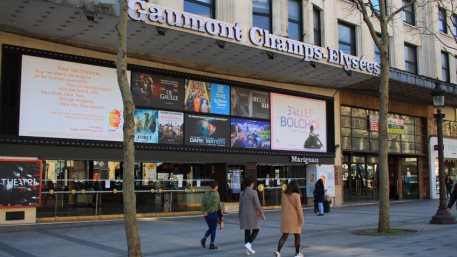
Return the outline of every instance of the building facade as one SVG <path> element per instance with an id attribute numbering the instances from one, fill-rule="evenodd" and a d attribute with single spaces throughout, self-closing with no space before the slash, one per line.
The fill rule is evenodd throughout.
<path id="1" fill-rule="evenodd" d="M 143 1 L 129 0 L 128 60 L 129 80 L 136 107 L 135 120 L 136 161 L 135 170 L 138 213 L 144 215 L 196 211 L 210 181 L 218 181 L 222 200 L 233 209 L 238 199 L 243 178 L 247 176 L 256 179 L 261 203 L 265 206 L 279 206 L 282 188 L 291 178 L 299 181 L 305 205 L 312 204 L 312 192 L 317 178 L 324 178 L 328 194 L 337 205 L 353 201 L 378 200 L 378 162 L 377 157 L 379 53 L 361 16 L 351 1 L 253 0 L 170 0 Z M 122 212 L 122 99 L 118 88 L 114 64 L 117 36 L 115 31 L 119 10 L 118 1 L 15 1 L 2 1 L 0 24 L 1 62 L 0 115 L 0 157 L 9 160 L 40 160 L 43 166 L 37 204 L 31 204 L 31 194 L 8 191 L 9 199 L 2 199 L 3 207 L 37 206 L 34 216 L 42 220 L 53 220 L 68 216 L 116 215 Z M 448 8 L 415 5 L 394 18 L 390 31 L 391 43 L 389 57 L 392 65 L 389 116 L 389 162 L 390 196 L 392 200 L 433 198 L 436 186 L 430 138 L 434 133 L 433 107 L 430 93 L 434 86 L 434 78 L 440 78 L 447 92 L 445 113 L 448 125 L 455 121 L 457 100 L 453 90 L 457 82 L 454 19 L 457 13 Z M 388 0 L 388 13 L 403 5 L 403 1 Z M 432 36 L 425 34 L 425 27 L 433 32 Z M 16 191 L 34 191 L 25 187 Z M 1 190 L 8 190 L 6 181 Z"/>

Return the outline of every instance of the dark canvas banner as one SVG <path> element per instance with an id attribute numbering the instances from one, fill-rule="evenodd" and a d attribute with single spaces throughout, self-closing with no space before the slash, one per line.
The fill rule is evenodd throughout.
<path id="1" fill-rule="evenodd" d="M 229 142 L 229 119 L 220 117 L 212 117 L 197 115 L 186 115 L 185 120 L 185 139 L 186 137 L 185 145 L 194 145 L 211 146 L 224 147 L 228 146 Z"/>
<path id="2" fill-rule="evenodd" d="M 163 76 L 155 74 L 150 74 L 134 72 L 132 74 L 132 95 L 136 106 L 141 106 L 177 110 L 183 110 L 184 80 L 182 79 Z"/>
<path id="3" fill-rule="evenodd" d="M 41 182 L 41 161 L 17 160 L 0 160 L 0 208 L 15 207 L 13 206 L 22 207 L 40 207 Z"/>
<path id="4" fill-rule="evenodd" d="M 242 88 L 232 87 L 231 90 L 231 115 L 235 116 L 239 116 L 253 118 L 266 119 L 270 119 L 270 96 L 268 92 L 246 89 Z"/>

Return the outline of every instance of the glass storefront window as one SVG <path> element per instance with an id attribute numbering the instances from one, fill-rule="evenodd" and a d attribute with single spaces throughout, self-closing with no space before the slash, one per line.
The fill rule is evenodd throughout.
<path id="1" fill-rule="evenodd" d="M 341 111 L 342 115 L 341 120 L 342 149 L 346 151 L 378 152 L 378 133 L 376 130 L 376 119 L 379 115 L 378 111 L 352 107 L 342 106 Z M 423 154 L 425 150 L 423 146 L 425 131 L 423 119 L 411 116 L 396 114 L 388 114 L 394 126 L 400 126 L 400 128 L 395 129 L 388 134 L 389 146 L 389 152 L 394 153 Z"/>
<path id="2" fill-rule="evenodd" d="M 51 160 L 43 161 L 42 206 L 37 209 L 37 217 L 78 216 L 108 214 L 118 214 L 123 213 L 122 200 L 122 163 L 118 161 Z M 162 163 L 136 162 L 134 167 L 135 177 L 135 190 L 137 198 L 137 213 L 184 211 L 199 210 L 201 198 L 209 188 L 209 183 L 214 180 L 213 175 L 214 167 L 210 164 L 184 164 Z"/>
<path id="3" fill-rule="evenodd" d="M 418 175 L 418 171 L 417 158 L 403 158 L 402 160 L 403 190 L 403 198 L 406 199 L 417 199 L 418 197 L 419 192 Z"/>
<path id="4" fill-rule="evenodd" d="M 373 156 L 352 156 L 349 159 L 346 155 L 342 165 L 343 177 L 344 199 L 346 201 L 369 201 L 378 199 L 378 163 L 377 157 Z"/>
<path id="5" fill-rule="evenodd" d="M 351 119 L 350 117 L 342 116 L 341 119 L 341 124 L 342 128 L 351 128 Z"/>
<path id="6" fill-rule="evenodd" d="M 342 136 L 341 139 L 342 148 L 345 149 L 352 149 L 351 138 L 352 137 L 348 137 Z"/>

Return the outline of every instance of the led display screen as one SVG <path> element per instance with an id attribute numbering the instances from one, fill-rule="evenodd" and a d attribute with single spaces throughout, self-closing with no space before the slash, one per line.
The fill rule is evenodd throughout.
<path id="1" fill-rule="evenodd" d="M 212 117 L 197 115 L 190 114 L 185 116 L 185 144 L 188 145 L 215 146 L 220 147 L 224 147 L 228 146 L 229 142 L 229 126 L 230 128 L 229 118 L 221 117 Z"/>
<path id="2" fill-rule="evenodd" d="M 23 55 L 22 60 L 20 106 L 19 136 L 26 136 L 60 138 L 117 141 L 122 141 L 122 119 L 123 104 L 115 69 L 91 65 Z"/>
<path id="3" fill-rule="evenodd" d="M 321 152 L 326 152 L 327 150 L 326 101 L 301 97 L 272 93 L 271 94 L 271 149 L 276 150 L 302 151 Z"/>
<path id="4" fill-rule="evenodd" d="M 240 148 L 270 149 L 270 122 L 249 120 L 232 118 L 231 121 L 231 147 Z"/>

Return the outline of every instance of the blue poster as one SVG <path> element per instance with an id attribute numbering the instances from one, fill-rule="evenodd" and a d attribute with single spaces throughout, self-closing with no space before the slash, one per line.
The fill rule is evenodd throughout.
<path id="1" fill-rule="evenodd" d="M 247 148 L 266 149 L 270 149 L 270 123 L 266 121 L 245 120 L 243 119 L 231 118 L 231 147 L 238 148 Z"/>
<path id="2" fill-rule="evenodd" d="M 230 111 L 230 87 L 226 85 L 211 83 L 211 113 L 228 115 Z"/>
<path id="3" fill-rule="evenodd" d="M 134 141 L 141 143 L 158 143 L 158 111 L 154 110 L 136 109 L 134 117 L 135 127 L 135 136 Z"/>
<path id="4" fill-rule="evenodd" d="M 241 190 L 241 185 L 240 170 L 238 169 L 239 170 L 234 170 L 232 174 L 231 184 L 232 194 L 239 194 Z"/>

